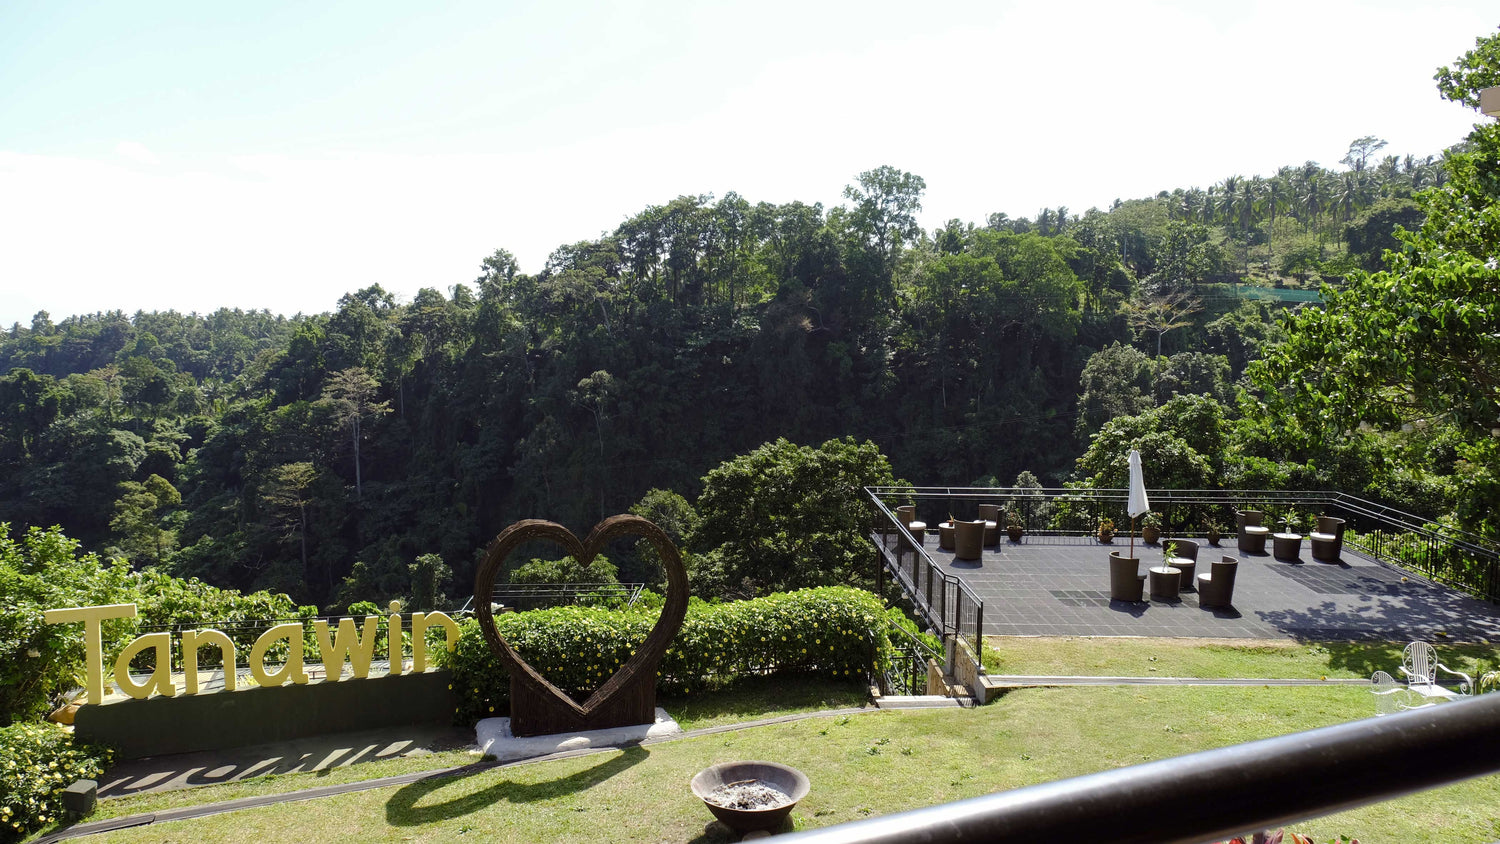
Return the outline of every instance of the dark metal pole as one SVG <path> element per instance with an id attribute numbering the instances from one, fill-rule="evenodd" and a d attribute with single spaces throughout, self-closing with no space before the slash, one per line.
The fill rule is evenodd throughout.
<path id="1" fill-rule="evenodd" d="M 959 844 L 963 842 L 1070 842 L 1108 839 L 1113 844 L 1196 844 L 1330 814 L 1500 771 L 1500 694 L 1489 694 L 1440 705 L 1194 754 L 776 838 L 789 844 Z"/>

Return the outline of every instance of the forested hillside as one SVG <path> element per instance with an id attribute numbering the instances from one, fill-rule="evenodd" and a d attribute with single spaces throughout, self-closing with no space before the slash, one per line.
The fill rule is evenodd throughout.
<path id="1" fill-rule="evenodd" d="M 993 215 L 981 225 L 954 220 L 929 233 L 915 223 L 925 185 L 920 177 L 886 166 L 860 174 L 840 206 L 754 204 L 739 195 L 684 197 L 642 211 L 600 239 L 558 247 L 540 273 L 525 274 L 503 248 L 483 260 L 477 279 L 399 302 L 377 286 L 346 294 L 334 313 L 290 318 L 264 313 L 101 313 L 11 327 L 0 348 L 0 522 L 60 526 L 87 546 L 226 587 L 284 590 L 301 602 L 332 603 L 351 572 L 370 591 L 403 592 L 416 557 L 435 553 L 466 583 L 478 549 L 515 518 L 546 517 L 580 528 L 629 507 L 654 487 L 696 496 L 702 476 L 721 462 L 779 437 L 810 445 L 843 435 L 874 442 L 899 476 L 920 484 L 1008 483 L 1024 470 L 1053 485 L 1070 479 L 1093 436 L 1112 419 L 1149 413 L 1179 394 L 1208 396 L 1217 427 L 1239 426 L 1237 459 L 1216 455 L 1206 485 L 1332 484 L 1379 495 L 1390 480 L 1368 469 L 1380 443 L 1352 446 L 1357 473 L 1304 463 L 1307 448 L 1263 418 L 1241 417 L 1236 383 L 1278 331 L 1275 313 L 1361 267 L 1377 267 L 1395 227 L 1423 222 L 1412 192 L 1442 184 L 1447 173 L 1434 158 L 1379 157 L 1383 141 L 1357 139 L 1338 170 L 1305 164 L 1075 214 L 1048 208 L 1029 220 Z M 1426 493 L 1412 505 L 1440 513 L 1449 499 Z"/>

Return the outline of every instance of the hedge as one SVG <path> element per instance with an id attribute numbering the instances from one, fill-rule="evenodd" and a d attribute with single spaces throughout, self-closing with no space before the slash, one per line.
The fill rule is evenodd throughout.
<path id="1" fill-rule="evenodd" d="M 874 594 L 846 587 L 824 587 L 723 604 L 691 600 L 683 625 L 659 667 L 658 691 L 684 695 L 746 675 L 790 671 L 861 681 L 890 658 L 886 611 Z M 524 613 L 509 613 L 496 617 L 497 631 L 543 676 L 579 701 L 584 700 L 631 656 L 655 624 L 660 609 L 611 610 L 570 606 Z M 453 674 L 459 705 L 456 720 L 462 723 L 508 713 L 509 679 L 481 635 L 476 619 L 461 620 L 462 635 L 455 651 L 440 658 Z"/>
<path id="2" fill-rule="evenodd" d="M 0 843 L 19 840 L 32 830 L 61 821 L 64 814 L 62 794 L 69 784 L 79 779 L 98 779 L 109 761 L 109 751 L 91 746 L 75 746 L 72 734 L 58 725 L 47 723 L 31 723 L 0 728 Z"/>

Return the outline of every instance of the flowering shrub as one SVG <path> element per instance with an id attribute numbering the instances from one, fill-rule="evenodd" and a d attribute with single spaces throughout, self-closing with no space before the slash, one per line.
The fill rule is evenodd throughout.
<path id="1" fill-rule="evenodd" d="M 862 682 L 868 672 L 888 659 L 890 644 L 885 634 L 887 612 L 873 594 L 846 587 L 824 587 L 723 604 L 691 600 L 683 625 L 660 664 L 658 690 L 685 694 L 712 685 L 721 684 L 743 675 L 794 670 Z M 659 609 L 608 610 L 573 606 L 497 616 L 496 629 L 540 674 L 581 702 L 625 663 L 647 636 L 659 616 Z M 452 670 L 459 701 L 458 719 L 465 722 L 508 713 L 509 678 L 489 649 L 474 618 L 461 621 L 462 635 L 454 653 L 439 658 Z"/>
<path id="2" fill-rule="evenodd" d="M 84 666 L 83 637 L 77 625 L 45 625 L 43 615 L 47 609 L 129 602 L 135 597 L 129 564 L 122 561 L 105 562 L 93 554 L 79 554 L 79 543 L 64 536 L 59 529 L 30 528 L 17 539 L 5 523 L 0 523 L 0 725 L 45 715 L 59 694 L 75 686 Z M 105 650 L 119 649 L 134 635 L 132 621 L 108 621 L 102 626 Z"/>
<path id="3" fill-rule="evenodd" d="M 0 729 L 0 842 L 19 840 L 28 832 L 59 820 L 63 814 L 62 792 L 77 779 L 98 779 L 109 761 L 109 751 L 91 747 L 74 745 L 72 734 L 57 725 L 43 724 L 18 724 Z"/>
<path id="4" fill-rule="evenodd" d="M 247 653 L 256 638 L 278 620 L 308 619 L 317 613 L 316 607 L 297 607 L 287 595 L 263 591 L 247 594 L 211 586 L 195 578 L 179 579 L 154 569 L 146 569 L 132 574 L 135 594 L 129 599 L 139 607 L 135 627 L 138 632 L 166 629 L 224 628 L 241 654 Z M 218 648 L 205 648 L 198 654 L 201 668 L 218 667 L 222 661 Z M 154 652 L 148 649 L 133 664 L 137 670 L 148 671 L 154 666 Z M 285 658 L 288 646 L 279 642 L 267 655 L 274 662 Z M 179 648 L 173 647 L 173 669 L 182 670 L 182 655 Z M 316 639 L 309 633 L 306 644 L 312 659 L 316 658 Z"/>

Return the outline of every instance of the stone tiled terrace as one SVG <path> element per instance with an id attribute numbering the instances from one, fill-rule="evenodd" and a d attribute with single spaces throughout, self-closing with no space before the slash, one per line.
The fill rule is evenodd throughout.
<path id="1" fill-rule="evenodd" d="M 1198 573 L 1208 572 L 1209 562 L 1228 554 L 1239 559 L 1232 609 L 1199 608 L 1197 592 L 1184 590 L 1177 601 L 1148 600 L 1138 603 L 1110 600 L 1108 553 L 1118 550 L 1123 556 L 1130 547 L 1128 536 L 1118 535 L 1110 545 L 1090 537 L 1026 536 L 1018 544 L 1001 535 L 999 544 L 985 547 L 981 561 L 960 561 L 939 546 L 935 531 L 929 531 L 923 546 L 938 568 L 965 581 L 982 602 L 985 635 L 1071 635 L 1351 640 L 1355 639 L 1500 642 L 1500 607 L 1372 559 L 1345 545 L 1339 563 L 1314 562 L 1304 541 L 1299 560 L 1277 560 L 1270 553 L 1252 554 L 1238 552 L 1233 536 L 1225 537 L 1216 548 L 1199 539 Z M 1146 545 L 1136 536 L 1134 550 L 1142 573 L 1161 562 L 1161 544 Z"/>

